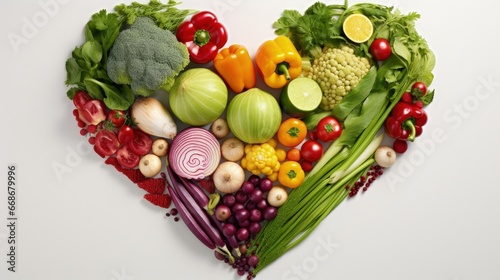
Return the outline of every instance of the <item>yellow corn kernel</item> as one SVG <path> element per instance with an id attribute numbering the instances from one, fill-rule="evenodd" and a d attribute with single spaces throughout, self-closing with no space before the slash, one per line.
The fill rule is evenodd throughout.
<path id="1" fill-rule="evenodd" d="M 277 181 L 278 177 L 278 173 L 277 172 L 273 172 L 273 173 L 267 176 L 267 178 L 274 182 Z"/>
<path id="2" fill-rule="evenodd" d="M 273 171 L 271 168 L 272 167 L 265 167 L 261 169 L 262 173 L 266 174 L 267 175 L 271 174 Z"/>
<path id="3" fill-rule="evenodd" d="M 269 145 L 273 148 L 276 149 L 277 145 L 277 141 L 273 138 L 272 138 L 266 142 L 265 143 Z"/>

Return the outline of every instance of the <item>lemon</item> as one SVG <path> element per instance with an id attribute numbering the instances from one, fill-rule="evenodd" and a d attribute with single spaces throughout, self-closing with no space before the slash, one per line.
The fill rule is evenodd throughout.
<path id="1" fill-rule="evenodd" d="M 289 82 L 283 89 L 280 95 L 280 104 L 284 112 L 290 116 L 298 118 L 304 117 L 318 108 L 322 99 L 322 92 L 318 83 L 311 78 L 303 77 L 298 77 Z"/>
<path id="2" fill-rule="evenodd" d="M 350 15 L 344 20 L 343 25 L 343 29 L 344 33 L 348 39 L 356 43 L 361 43 L 365 42 L 369 40 L 373 33 L 373 25 L 369 18 L 362 14 L 356 13 Z"/>

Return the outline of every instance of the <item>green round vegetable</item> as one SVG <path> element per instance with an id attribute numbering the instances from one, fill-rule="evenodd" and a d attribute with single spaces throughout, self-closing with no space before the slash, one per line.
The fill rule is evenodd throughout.
<path id="1" fill-rule="evenodd" d="M 281 123 L 282 117 L 281 110 L 277 101 L 271 94 L 257 88 L 253 88 L 238 94 L 231 100 L 228 107 L 226 116 L 229 127 L 232 133 L 238 138 L 244 142 L 251 144 L 263 143 L 271 139 L 277 131 Z"/>
<path id="2" fill-rule="evenodd" d="M 178 119 L 184 123 L 193 126 L 204 126 L 216 120 L 223 112 L 227 106 L 228 94 L 227 88 L 223 80 L 211 70 L 204 68 L 193 68 L 179 74 L 169 92 L 169 102 L 171 110 Z"/>

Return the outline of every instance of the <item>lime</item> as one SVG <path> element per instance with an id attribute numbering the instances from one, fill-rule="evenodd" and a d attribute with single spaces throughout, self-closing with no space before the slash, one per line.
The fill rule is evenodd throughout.
<path id="1" fill-rule="evenodd" d="M 343 29 L 344 33 L 348 39 L 356 43 L 361 43 L 365 42 L 369 40 L 373 33 L 373 25 L 369 18 L 362 14 L 356 13 L 350 15 L 344 20 L 343 25 Z"/>
<path id="2" fill-rule="evenodd" d="M 301 118 L 312 112 L 318 108 L 322 100 L 322 92 L 318 83 L 311 78 L 303 77 L 298 77 L 289 82 L 282 90 L 280 96 L 280 104 L 284 113 L 292 117 Z"/>

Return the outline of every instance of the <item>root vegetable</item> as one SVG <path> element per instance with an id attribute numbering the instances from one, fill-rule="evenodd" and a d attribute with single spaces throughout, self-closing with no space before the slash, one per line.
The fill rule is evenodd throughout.
<path id="1" fill-rule="evenodd" d="M 288 197 L 288 193 L 286 189 L 284 187 L 278 186 L 273 186 L 269 192 L 268 191 L 267 198 L 268 202 L 271 206 L 278 207 L 279 207 L 285 203 Z"/>
<path id="2" fill-rule="evenodd" d="M 152 147 L 152 153 L 160 157 L 165 156 L 167 153 L 168 147 L 168 143 L 166 139 L 162 138 L 158 138 L 153 142 Z"/>
<path id="3" fill-rule="evenodd" d="M 225 193 L 232 193 L 238 191 L 241 187 L 242 184 L 245 180 L 245 174 L 243 169 L 238 163 L 227 161 L 220 164 L 217 168 L 213 174 L 213 178 L 215 186 L 220 192 Z"/>
<path id="4" fill-rule="evenodd" d="M 211 128 L 212 133 L 218 138 L 221 139 L 226 137 L 229 133 L 229 128 L 227 123 L 225 119 L 219 118 L 212 123 Z"/>
<path id="5" fill-rule="evenodd" d="M 224 159 L 228 160 L 229 161 L 237 161 L 243 158 L 245 152 L 244 149 L 244 143 L 240 140 L 238 138 L 232 137 L 231 138 L 225 139 L 221 145 L 221 153 Z"/>
<path id="6" fill-rule="evenodd" d="M 157 175 L 158 175 L 161 170 L 162 166 L 161 160 L 157 155 L 153 154 L 148 154 L 141 157 L 139 164 L 139 169 L 142 174 L 146 177 L 153 177 Z"/>
<path id="7" fill-rule="evenodd" d="M 177 135 L 177 126 L 172 116 L 163 104 L 155 98 L 149 97 L 137 99 L 131 108 L 131 115 L 134 121 L 139 128 L 150 135 L 172 139 Z"/>
<path id="8" fill-rule="evenodd" d="M 393 165 L 396 159 L 396 152 L 391 147 L 387 146 L 380 146 L 375 152 L 375 159 L 376 163 L 382 167 L 387 168 Z"/>

